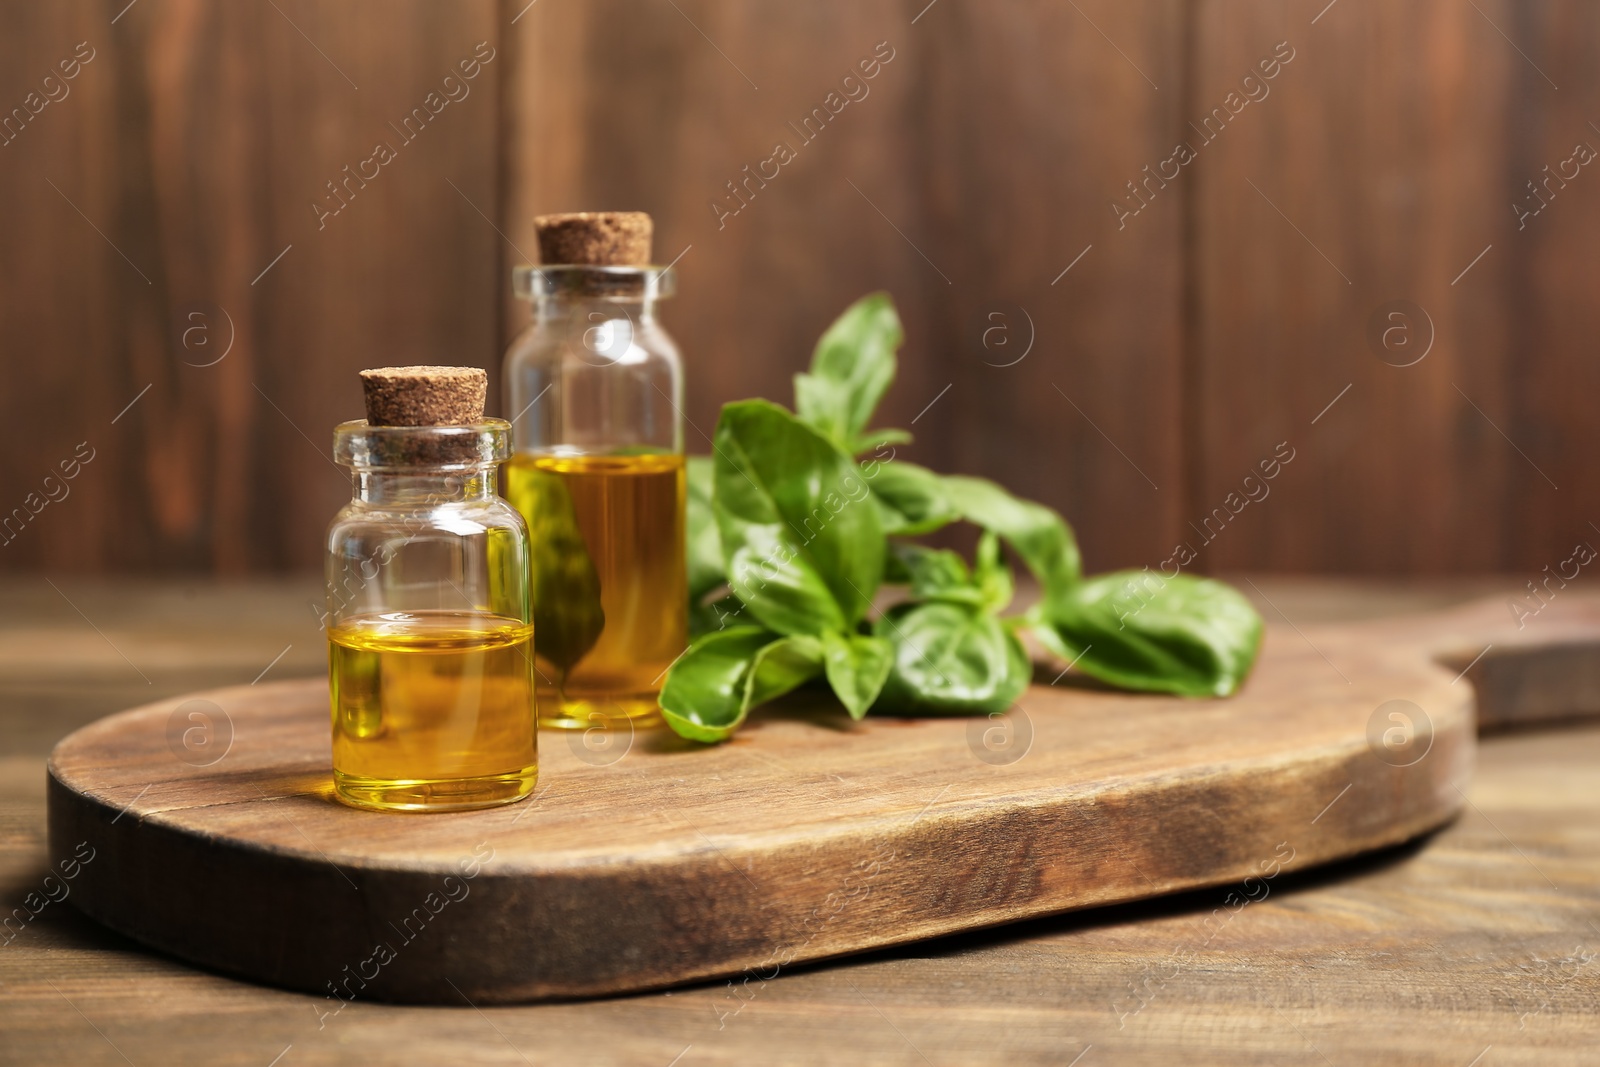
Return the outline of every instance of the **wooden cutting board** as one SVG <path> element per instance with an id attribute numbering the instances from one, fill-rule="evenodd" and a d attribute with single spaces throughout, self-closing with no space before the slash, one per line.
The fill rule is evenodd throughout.
<path id="1" fill-rule="evenodd" d="M 541 782 L 535 799 L 490 811 L 422 816 L 355 811 L 332 800 L 326 686 L 320 679 L 222 689 L 136 708 L 89 725 L 59 743 L 50 760 L 49 816 L 52 857 L 86 856 L 69 899 L 92 917 L 142 942 L 205 966 L 334 998 L 473 1004 L 613 994 L 720 976 L 739 984 L 808 961 L 1063 911 L 1232 882 L 1241 907 L 1277 875 L 1410 839 L 1444 823 L 1461 807 L 1475 752 L 1474 685 L 1489 723 L 1531 722 L 1600 707 L 1600 600 L 1566 593 L 1520 629 L 1500 600 L 1426 618 L 1301 629 L 1278 617 L 1245 691 L 1226 701 L 1186 700 L 1080 688 L 1051 668 L 1006 717 L 851 720 L 832 703 L 807 695 L 759 712 L 729 744 L 700 748 L 666 733 L 541 733 Z"/>

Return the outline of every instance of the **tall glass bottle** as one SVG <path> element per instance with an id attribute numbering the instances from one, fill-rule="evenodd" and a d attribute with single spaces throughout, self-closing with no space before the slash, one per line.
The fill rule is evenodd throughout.
<path id="1" fill-rule="evenodd" d="M 531 304 L 534 322 L 511 344 L 505 370 L 516 452 L 507 467 L 505 495 L 529 523 L 540 725 L 577 728 L 624 718 L 640 724 L 658 718 L 656 699 L 665 671 L 686 646 L 685 473 L 681 408 L 683 388 L 679 352 L 657 318 L 657 301 L 673 295 L 673 272 L 656 266 L 555 264 L 515 270 L 515 292 Z"/>
<path id="2" fill-rule="evenodd" d="M 510 454 L 510 425 L 499 419 L 480 419 L 471 425 L 383 426 L 361 421 L 342 423 L 335 432 L 334 459 L 352 470 L 355 496 L 330 525 L 327 544 L 327 585 L 334 786 L 338 798 L 357 807 L 417 811 L 459 810 L 513 802 L 531 793 L 538 773 L 531 645 L 533 632 L 527 580 L 528 540 L 522 517 L 495 494 L 497 465 Z"/>

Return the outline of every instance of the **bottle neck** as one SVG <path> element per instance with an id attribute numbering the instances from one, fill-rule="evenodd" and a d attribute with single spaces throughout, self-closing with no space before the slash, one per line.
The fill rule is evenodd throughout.
<path id="1" fill-rule="evenodd" d="M 612 297 L 598 298 L 565 292 L 543 294 L 529 302 L 536 320 L 586 320 L 595 324 L 622 319 L 638 322 L 654 322 L 657 302 L 654 297 L 622 298 Z"/>
<path id="2" fill-rule="evenodd" d="M 359 502 L 393 507 L 424 508 L 457 503 L 488 501 L 495 496 L 496 480 L 495 475 L 496 465 L 492 463 L 465 470 L 443 471 L 425 468 L 414 470 L 372 469 L 354 469 L 353 474 L 354 499 Z"/>

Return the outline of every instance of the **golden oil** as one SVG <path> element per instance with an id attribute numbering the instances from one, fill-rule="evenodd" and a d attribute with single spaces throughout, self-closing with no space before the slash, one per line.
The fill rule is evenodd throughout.
<path id="1" fill-rule="evenodd" d="M 531 623 L 485 612 L 417 611 L 352 616 L 329 628 L 334 780 L 339 799 L 357 806 L 386 810 L 437 811 L 485 807 L 515 801 L 531 792 L 537 779 L 537 764 Z"/>
<path id="2" fill-rule="evenodd" d="M 653 453 L 641 455 L 515 455 L 506 466 L 505 498 L 524 515 L 530 530 L 530 571 L 542 726 L 579 727 L 619 716 L 642 724 L 658 720 L 656 697 L 666 669 L 688 644 L 684 529 L 685 467 L 682 455 Z"/>

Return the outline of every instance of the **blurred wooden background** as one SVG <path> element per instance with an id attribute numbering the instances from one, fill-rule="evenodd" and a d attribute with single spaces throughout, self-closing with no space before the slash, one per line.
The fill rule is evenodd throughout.
<path id="1" fill-rule="evenodd" d="M 332 425 L 361 411 L 355 370 L 384 363 L 463 362 L 498 372 L 501 351 L 528 314 L 509 299 L 509 268 L 533 248 L 530 218 L 540 211 L 637 207 L 656 215 L 658 260 L 679 256 L 681 294 L 665 314 L 688 359 L 691 449 L 703 452 L 721 401 L 759 394 L 785 400 L 817 334 L 848 301 L 874 288 L 892 291 L 908 327 L 901 374 L 882 415 L 918 435 L 904 455 L 940 469 L 988 475 L 1062 510 L 1078 529 L 1090 568 L 1160 563 L 1187 541 L 1198 569 L 1370 572 L 1540 571 L 1600 534 L 1595 335 L 1600 177 L 1575 160 L 1575 145 L 1599 146 L 1600 7 L 1577 0 L 1233 0 L 743 3 L 732 0 L 140 0 L 3 1 L 0 24 L 0 353 L 4 353 L 0 509 L 25 509 L 0 540 L 0 569 L 248 572 L 319 567 L 323 527 L 349 490 L 327 455 Z M 791 130 L 876 49 L 892 57 L 810 144 Z M 781 140 L 797 155 L 733 217 L 711 208 Z M 398 151 L 334 216 L 328 188 L 382 141 Z M 1182 139 L 1198 153 L 1138 211 L 1129 189 Z M 433 92 L 454 96 L 409 144 L 393 129 Z M 1269 82 L 1242 82 L 1283 41 L 1292 56 Z M 1229 119 L 1211 144 L 1194 130 L 1215 107 Z M 1293 458 L 1267 483 L 1244 479 L 1292 448 Z M 443 82 L 475 53 L 488 58 L 470 82 Z"/>

